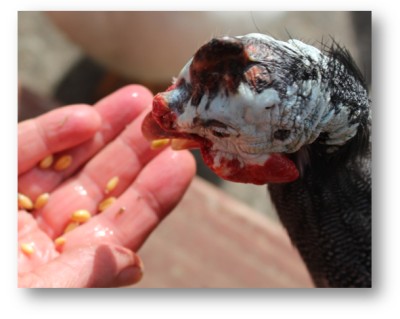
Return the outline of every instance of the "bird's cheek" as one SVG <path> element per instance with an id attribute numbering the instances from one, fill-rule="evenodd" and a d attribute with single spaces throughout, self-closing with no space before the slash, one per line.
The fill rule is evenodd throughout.
<path id="1" fill-rule="evenodd" d="M 217 166 L 211 154 L 203 152 L 203 157 L 207 165 L 219 176 L 224 179 L 235 182 L 246 183 L 250 183 L 258 185 L 262 185 L 270 183 L 280 183 L 291 182 L 295 180 L 299 177 L 299 172 L 293 162 L 285 156 L 280 154 L 270 154 L 266 161 L 262 164 L 248 164 L 242 165 L 238 159 L 231 159 L 221 158 L 218 162 Z"/>

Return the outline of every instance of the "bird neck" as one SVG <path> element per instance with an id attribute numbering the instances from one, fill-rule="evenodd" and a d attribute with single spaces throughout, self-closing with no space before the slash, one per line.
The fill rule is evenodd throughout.
<path id="1" fill-rule="evenodd" d="M 326 101 L 329 105 L 328 110 L 320 125 L 323 126 L 318 142 L 331 146 L 328 151 L 332 152 L 338 147 L 347 143 L 348 141 L 361 132 L 365 136 L 365 129 L 370 126 L 371 117 L 370 114 L 370 103 L 367 86 L 360 71 L 356 65 L 349 52 L 335 43 L 326 54 L 326 59 L 323 65 L 322 78 L 322 82 L 326 89 Z"/>

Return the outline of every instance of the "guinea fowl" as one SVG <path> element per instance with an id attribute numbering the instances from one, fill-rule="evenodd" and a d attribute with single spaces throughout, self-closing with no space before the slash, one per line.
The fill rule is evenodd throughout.
<path id="1" fill-rule="evenodd" d="M 321 287 L 371 287 L 371 177 L 370 166 L 371 152 L 370 133 L 371 121 L 368 91 L 360 72 L 347 51 L 336 44 L 323 52 L 298 40 L 280 41 L 262 34 L 249 34 L 244 36 L 216 38 L 201 47 L 184 67 L 173 85 L 165 92 L 157 94 L 154 99 L 152 112 L 148 114 L 143 123 L 143 133 L 149 139 L 170 138 L 173 149 L 200 148 L 205 163 L 219 176 L 230 181 L 268 185 L 269 192 L 280 219 L 307 266 L 316 286 Z"/>

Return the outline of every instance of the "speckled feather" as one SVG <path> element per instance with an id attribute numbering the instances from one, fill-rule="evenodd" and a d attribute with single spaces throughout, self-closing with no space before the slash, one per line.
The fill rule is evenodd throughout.
<path id="1" fill-rule="evenodd" d="M 329 58 L 328 71 L 325 76 L 332 94 L 333 105 L 347 105 L 351 109 L 349 122 L 358 124 L 357 135 L 343 145 L 332 148 L 324 144 L 325 135 L 321 135 L 314 143 L 305 146 L 297 152 L 291 154 L 291 158 L 296 162 L 302 173 L 299 179 L 291 183 L 268 185 L 271 198 L 277 209 L 280 218 L 295 245 L 299 250 L 308 267 L 316 285 L 320 287 L 371 287 L 371 166 L 370 122 L 369 100 L 366 94 L 367 90 L 361 75 L 348 52 L 335 44 L 328 53 Z"/>
<path id="2" fill-rule="evenodd" d="M 371 287 L 371 185 L 368 156 L 348 161 L 348 156 L 340 158 L 313 150 L 311 145 L 308 150 L 308 161 L 304 165 L 301 178 L 291 183 L 269 184 L 268 187 L 271 198 L 277 210 L 280 219 L 287 230 L 293 243 L 299 250 L 315 282 L 318 287 Z M 294 158 L 300 154 L 292 154 Z"/>

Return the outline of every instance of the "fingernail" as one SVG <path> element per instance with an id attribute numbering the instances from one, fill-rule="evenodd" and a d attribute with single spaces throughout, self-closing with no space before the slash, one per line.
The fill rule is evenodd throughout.
<path id="1" fill-rule="evenodd" d="M 135 265 L 136 266 L 129 266 L 124 269 L 117 275 L 116 280 L 117 286 L 125 286 L 135 284 L 139 282 L 142 279 L 143 275 L 143 269 Z"/>

